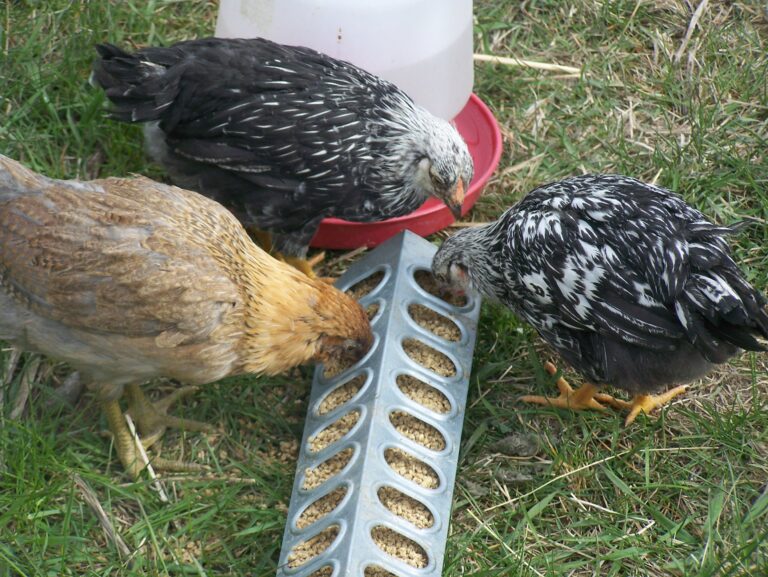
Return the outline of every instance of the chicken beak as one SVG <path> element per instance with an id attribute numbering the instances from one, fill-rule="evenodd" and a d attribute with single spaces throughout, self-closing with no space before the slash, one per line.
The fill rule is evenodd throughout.
<path id="1" fill-rule="evenodd" d="M 447 205 L 456 220 L 460 219 L 462 215 L 462 208 L 465 197 L 465 185 L 463 179 L 459 177 L 457 184 L 452 194 L 448 200 Z"/>

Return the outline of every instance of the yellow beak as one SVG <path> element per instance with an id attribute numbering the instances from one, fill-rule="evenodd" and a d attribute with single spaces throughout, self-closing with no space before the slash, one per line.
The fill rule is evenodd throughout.
<path id="1" fill-rule="evenodd" d="M 465 184 L 462 178 L 459 177 L 456 187 L 448 202 L 446 203 L 454 216 L 458 220 L 462 215 L 462 208 L 465 197 Z"/>

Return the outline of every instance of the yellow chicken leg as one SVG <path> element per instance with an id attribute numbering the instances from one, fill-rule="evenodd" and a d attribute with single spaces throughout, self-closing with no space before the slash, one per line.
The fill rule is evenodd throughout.
<path id="1" fill-rule="evenodd" d="M 211 432 L 216 429 L 212 426 L 203 422 L 175 417 L 167 414 L 168 409 L 177 401 L 198 391 L 197 387 L 191 386 L 182 387 L 162 399 L 153 403 L 147 399 L 139 385 L 126 385 L 125 394 L 128 400 L 128 411 L 136 423 L 137 429 L 141 436 L 143 446 L 147 448 L 156 443 L 162 436 L 168 427 L 192 431 Z"/>
<path id="2" fill-rule="evenodd" d="M 615 407 L 619 402 L 610 395 L 597 393 L 598 387 L 589 383 L 585 383 L 575 391 L 564 378 L 560 377 L 556 382 L 560 395 L 556 398 L 534 395 L 521 396 L 519 400 L 523 402 L 547 405 L 574 410 L 583 410 L 588 409 L 604 411 L 607 407 L 602 402 Z M 543 366 L 553 377 L 557 372 L 557 368 L 550 361 Z"/>
<path id="3" fill-rule="evenodd" d="M 629 408 L 629 413 L 625 421 L 625 426 L 632 424 L 641 411 L 647 415 L 657 408 L 662 406 L 667 403 L 675 397 L 685 392 L 687 385 L 681 385 L 670 390 L 660 395 L 650 395 L 644 394 L 634 396 L 631 403 L 621 402 L 625 408 Z"/>
<path id="4" fill-rule="evenodd" d="M 115 449 L 126 472 L 135 480 L 141 480 L 141 473 L 146 466 L 134 439 L 128 427 L 118 400 L 102 401 L 102 407 L 115 443 Z M 191 472 L 207 470 L 204 466 L 163 459 L 158 457 L 153 457 L 151 461 L 153 468 L 158 470 Z"/>

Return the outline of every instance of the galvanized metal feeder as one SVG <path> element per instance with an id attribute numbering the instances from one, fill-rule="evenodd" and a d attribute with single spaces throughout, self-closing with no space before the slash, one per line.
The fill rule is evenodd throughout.
<path id="1" fill-rule="evenodd" d="M 386 575 L 432 577 L 441 575 L 452 500 L 467 391 L 480 308 L 480 298 L 470 295 L 461 303 L 449 303 L 433 293 L 429 269 L 436 247 L 408 230 L 386 242 L 353 265 L 335 284 L 357 296 L 372 316 L 375 343 L 368 355 L 357 365 L 344 369 L 319 366 L 315 372 L 277 575 L 281 577 L 382 577 Z"/>

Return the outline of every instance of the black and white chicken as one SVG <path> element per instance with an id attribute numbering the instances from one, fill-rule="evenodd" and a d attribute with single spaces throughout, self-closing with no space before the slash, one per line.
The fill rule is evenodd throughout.
<path id="1" fill-rule="evenodd" d="M 301 262 L 321 220 L 327 216 L 365 223 L 403 215 L 417 209 L 430 195 L 444 201 L 458 219 L 473 172 L 473 163 L 467 147 L 455 127 L 418 106 L 398 87 L 353 65 L 304 47 L 285 46 L 263 39 L 229 39 L 209 38 L 178 43 L 169 47 L 150 47 L 131 54 L 109 44 L 96 46 L 100 57 L 95 63 L 93 78 L 113 104 L 112 117 L 127 122 L 145 122 L 146 147 L 152 157 L 166 168 L 175 184 L 213 198 L 231 209 L 245 225 L 273 232 L 273 246 L 308 273 L 310 268 Z"/>
<path id="2" fill-rule="evenodd" d="M 647 413 L 684 391 L 684 384 L 655 397 L 649 393 L 697 379 L 741 350 L 766 351 L 756 337 L 768 338 L 766 299 L 747 282 L 731 255 L 726 239 L 737 227 L 717 226 L 671 191 L 627 177 L 611 175 L 584 175 L 538 187 L 489 225 L 464 230 L 445 241 L 433 260 L 433 273 L 441 280 L 456 286 L 473 289 L 508 306 L 531 325 L 569 363 L 590 381 L 574 391 L 563 378 L 558 380 L 559 397 L 525 396 L 524 401 L 575 409 L 604 409 L 603 403 L 630 410 L 626 423 L 630 424 L 641 411 Z M 606 384 L 624 389 L 635 395 L 631 404 L 596 392 L 598 386 Z M 554 364 L 548 363 L 548 372 L 555 374 Z"/>

